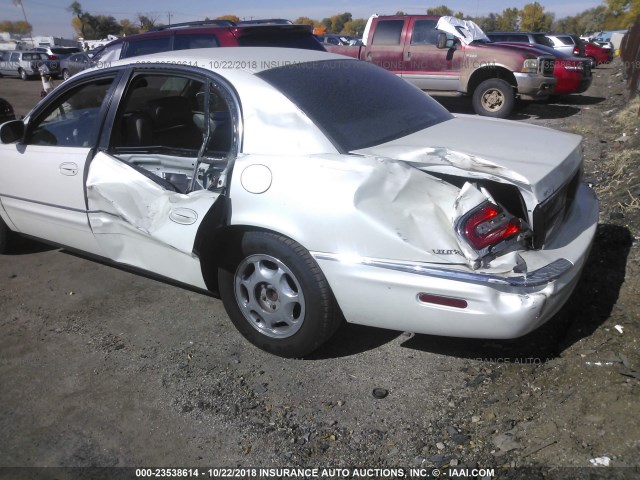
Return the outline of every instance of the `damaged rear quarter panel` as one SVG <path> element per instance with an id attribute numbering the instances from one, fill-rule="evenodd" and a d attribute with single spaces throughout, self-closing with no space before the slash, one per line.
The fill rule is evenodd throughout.
<path id="1" fill-rule="evenodd" d="M 310 251 L 338 254 L 347 257 L 366 257 L 449 264 L 462 264 L 467 263 L 460 250 L 452 225 L 454 205 L 459 189 L 401 162 L 380 158 L 338 154 L 334 155 L 315 155 L 311 157 L 247 155 L 239 157 L 235 163 L 230 193 L 233 210 L 231 224 L 259 227 L 282 233 L 297 241 Z M 263 193 L 255 194 L 246 190 L 242 183 L 242 173 L 248 167 L 255 164 L 268 166 L 272 176 L 270 188 Z"/>

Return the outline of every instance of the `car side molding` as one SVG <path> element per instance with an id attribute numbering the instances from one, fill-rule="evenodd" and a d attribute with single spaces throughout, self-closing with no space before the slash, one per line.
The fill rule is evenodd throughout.
<path id="1" fill-rule="evenodd" d="M 317 260 L 344 262 L 388 269 L 408 273 L 439 278 L 477 283 L 512 286 L 517 287 L 537 287 L 545 285 L 559 278 L 574 266 L 572 262 L 563 258 L 558 259 L 546 265 L 535 271 L 513 276 L 506 276 L 473 272 L 467 272 L 412 263 L 397 262 L 385 260 L 362 257 L 357 258 L 338 254 L 319 252 L 311 252 L 312 256 Z"/>

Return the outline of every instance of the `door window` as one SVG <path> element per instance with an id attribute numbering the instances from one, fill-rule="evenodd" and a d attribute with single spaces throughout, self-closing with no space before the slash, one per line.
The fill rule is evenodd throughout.
<path id="1" fill-rule="evenodd" d="M 229 106 L 223 94 L 213 86 L 207 95 L 206 80 L 175 74 L 152 74 L 142 73 L 132 78 L 115 119 L 110 150 L 115 157 L 127 163 L 144 175 L 169 190 L 185 193 L 192 190 L 216 188 L 221 174 L 225 169 L 233 143 L 233 129 Z M 202 157 L 198 157 L 207 133 L 210 137 Z"/>
<path id="2" fill-rule="evenodd" d="M 411 42 L 412 45 L 437 45 L 438 33 L 436 29 L 436 20 L 426 19 L 428 20 L 416 20 L 414 24 Z"/>
<path id="3" fill-rule="evenodd" d="M 25 143 L 33 145 L 49 145 L 75 147 L 90 147 L 95 145 L 100 119 L 100 112 L 114 77 L 107 77 L 81 85 L 67 92 L 52 102 L 36 120 Z"/>

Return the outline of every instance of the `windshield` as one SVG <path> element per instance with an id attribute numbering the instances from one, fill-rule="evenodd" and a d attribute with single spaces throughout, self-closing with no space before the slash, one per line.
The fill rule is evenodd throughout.
<path id="1" fill-rule="evenodd" d="M 263 71 L 257 75 L 278 89 L 300 108 L 320 128 L 340 151 L 347 152 L 385 143 L 453 118 L 449 112 L 423 92 L 395 75 L 368 63 L 346 59 L 310 62 L 290 65 Z"/>

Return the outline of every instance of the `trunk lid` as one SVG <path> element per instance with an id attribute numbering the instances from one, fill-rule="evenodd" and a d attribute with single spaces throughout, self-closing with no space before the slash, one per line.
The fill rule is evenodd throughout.
<path id="1" fill-rule="evenodd" d="M 469 178 L 482 178 L 516 185 L 522 190 L 529 191 L 537 203 L 542 203 L 566 185 L 574 177 L 582 162 L 581 141 L 582 137 L 528 124 L 496 119 L 479 118 L 475 116 L 459 115 L 453 119 L 387 143 L 350 152 L 356 154 L 386 157 L 408 162 L 420 169 L 429 172 L 437 172 Z"/>

